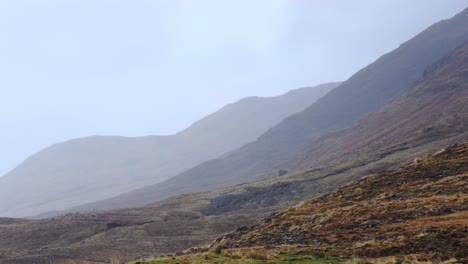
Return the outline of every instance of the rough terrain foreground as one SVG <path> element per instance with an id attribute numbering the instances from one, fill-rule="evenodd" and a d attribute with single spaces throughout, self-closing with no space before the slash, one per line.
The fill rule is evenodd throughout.
<path id="1" fill-rule="evenodd" d="M 372 258 L 394 257 L 401 261 L 454 261 L 468 263 L 468 143 L 455 145 L 421 159 L 416 159 L 411 163 L 394 170 L 385 171 L 379 174 L 365 177 L 336 191 L 297 205 L 284 212 L 264 219 L 254 226 L 241 228 L 218 239 L 207 248 L 189 250 L 192 252 L 208 250 L 217 251 L 257 247 L 266 248 L 271 251 L 289 246 L 295 246 L 325 256 L 342 256 L 354 258 Z"/>

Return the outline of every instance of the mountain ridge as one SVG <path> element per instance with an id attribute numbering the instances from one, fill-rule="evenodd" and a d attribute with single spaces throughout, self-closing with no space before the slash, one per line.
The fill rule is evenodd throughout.
<path id="1" fill-rule="evenodd" d="M 140 206 L 148 203 L 191 191 L 204 191 L 220 187 L 232 185 L 272 176 L 272 171 L 279 166 L 309 146 L 314 140 L 327 133 L 340 130 L 350 126 L 366 115 L 376 110 L 388 100 L 392 99 L 415 83 L 427 68 L 458 46 L 468 40 L 468 8 L 452 18 L 438 22 L 359 71 L 346 81 L 303 111 L 287 118 L 254 141 L 220 158 L 207 161 L 164 182 L 146 187 L 105 200 L 75 208 L 78 211 L 85 210 L 119 208 L 133 206 Z"/>
<path id="2" fill-rule="evenodd" d="M 53 145 L 27 159 L 14 170 L 0 179 L 0 216 L 31 216 L 54 210 L 64 210 L 81 204 L 106 198 L 166 179 L 205 160 L 221 155 L 256 138 L 260 134 L 289 115 L 306 107 L 312 102 L 339 84 L 329 83 L 322 85 L 300 89 L 298 93 L 289 93 L 273 97 L 257 97 L 244 101 L 240 100 L 235 103 L 226 106 L 195 123 L 188 128 L 172 136 L 125 137 L 113 136 L 98 136 L 76 139 Z"/>
<path id="3" fill-rule="evenodd" d="M 434 127 L 433 131 L 440 131 L 437 137 L 429 136 L 424 144 L 411 144 L 418 137 L 408 137 L 407 147 L 382 156 L 378 148 L 365 153 L 350 153 L 320 168 L 316 167 L 254 182 L 232 186 L 207 192 L 186 194 L 171 198 L 142 207 L 66 215 L 42 220 L 8 219 L 0 219 L 0 259 L 14 263 L 30 263 L 45 260 L 63 260 L 69 258 L 100 263 L 114 259 L 129 260 L 163 254 L 168 254 L 212 241 L 223 234 L 241 227 L 251 225 L 276 211 L 282 211 L 303 201 L 318 197 L 361 178 L 365 181 L 368 175 L 385 174 L 392 169 L 398 173 L 397 166 L 410 159 L 419 165 L 421 156 L 450 144 L 468 141 L 467 127 L 448 138 L 444 137 L 446 130 Z M 448 95 L 466 98 L 468 61 L 468 43 L 454 50 L 445 57 L 438 68 L 429 67 L 421 82 L 409 89 L 408 93 L 426 90 L 431 96 L 443 99 Z M 466 168 L 466 147 L 459 158 L 463 161 L 454 161 L 463 166 L 450 170 L 452 162 L 430 167 L 440 172 L 434 175 L 444 175 L 447 166 L 450 173 Z M 453 116 L 453 123 L 465 123 L 468 119 L 468 110 L 462 115 L 452 115 L 457 111 L 446 111 L 446 117 Z M 362 128 L 356 127 L 350 130 L 362 131 L 373 125 L 369 123 Z M 455 84 L 454 89 L 444 89 L 448 81 Z M 418 130 L 425 129 L 424 122 L 417 122 Z M 362 118 L 363 121 L 374 121 L 379 118 Z M 457 105 L 440 104 L 446 109 Z M 405 93 L 398 96 L 404 99 L 408 98 Z M 413 105 L 413 101 L 403 100 L 407 104 Z M 396 130 L 403 135 L 407 135 L 404 130 Z M 374 186 L 364 189 L 379 190 Z M 443 93 L 430 93 L 434 89 Z M 394 105 L 397 99 L 387 104 Z M 342 220 L 337 215 L 334 221 Z M 425 114 L 426 121 L 432 119 Z M 424 174 L 415 171 L 416 176 Z M 361 134 L 349 133 L 355 136 Z M 444 124 L 437 124 L 444 128 Z M 372 160 L 366 157 L 373 156 Z"/>
<path id="4" fill-rule="evenodd" d="M 372 113 L 360 120 L 353 126 L 347 129 L 326 135 L 320 138 L 290 161 L 278 167 L 284 169 L 293 171 L 321 165 L 350 152 L 373 153 L 373 149 L 393 151 L 403 148 L 416 147 L 418 143 L 422 145 L 429 139 L 433 141 L 437 139 L 449 138 L 455 135 L 462 135 L 468 128 L 468 120 L 465 116 L 468 112 L 468 91 L 463 84 L 468 82 L 468 69 L 466 64 L 468 47 L 468 42 L 465 42 L 433 65 L 427 68 L 413 87 L 388 103 L 376 112 Z M 405 146 L 405 141 L 411 141 L 413 145 Z"/>
<path id="5" fill-rule="evenodd" d="M 455 175 L 461 172 L 467 173 L 468 143 L 449 148 L 444 152 L 438 152 L 427 158 L 439 161 L 426 163 L 421 157 L 455 143 L 468 142 L 468 109 L 464 100 L 468 100 L 468 42 L 445 55 L 424 73 L 419 82 L 372 114 L 360 120 L 357 125 L 334 134 L 344 137 L 338 139 L 352 143 L 356 139 L 374 132 L 373 127 L 380 127 L 382 110 L 411 107 L 418 108 L 418 102 L 444 101 L 448 98 L 463 98 L 440 104 L 445 117 L 453 121 L 445 123 L 436 122 L 430 131 L 421 134 L 417 131 L 426 130 L 426 121 L 432 121 L 431 115 L 422 115 L 423 119 L 407 129 L 396 130 L 397 134 L 390 136 L 372 148 L 362 152 L 358 149 L 347 149 L 348 152 L 327 163 L 322 163 L 318 166 L 280 176 L 200 193 L 185 194 L 141 207 L 84 213 L 73 213 L 43 220 L 0 219 L 0 256 L 12 263 L 29 263 L 45 259 L 60 260 L 68 258 L 98 262 L 108 262 L 115 258 L 128 261 L 152 255 L 168 254 L 210 242 L 228 232 L 239 229 L 228 236 L 245 235 L 249 228 L 241 228 L 258 223 L 256 227 L 262 227 L 263 219 L 273 219 L 272 212 L 287 211 L 281 215 L 289 216 L 287 207 L 300 208 L 305 200 L 322 201 L 317 209 L 326 210 L 328 205 L 323 203 L 323 197 L 334 197 L 332 206 L 338 209 L 321 224 L 333 221 L 333 229 L 323 226 L 327 232 L 321 236 L 304 237 L 292 230 L 278 228 L 282 233 L 267 232 L 275 235 L 258 241 L 260 232 L 256 232 L 251 240 L 241 240 L 251 244 L 238 244 L 256 251 L 262 251 L 271 246 L 284 251 L 283 242 L 300 249 L 299 238 L 312 247 L 317 242 L 326 247 L 323 253 L 350 255 L 349 249 L 355 246 L 363 257 L 372 257 L 368 254 L 376 247 L 383 256 L 380 235 L 370 244 L 371 250 L 357 246 L 368 244 L 366 238 L 355 238 L 357 229 L 377 223 L 371 220 L 384 221 L 380 218 L 357 219 L 373 212 L 372 203 L 367 205 L 364 191 L 382 194 L 377 200 L 389 198 L 389 202 L 402 198 L 410 199 L 423 189 L 428 199 L 432 199 L 428 194 L 435 194 L 435 199 L 431 200 L 430 207 L 438 210 L 434 204 L 444 200 L 437 200 L 447 195 L 456 196 L 460 190 L 466 196 L 466 179 Z M 355 239 L 336 241 L 334 229 L 341 230 L 340 222 L 349 220 L 338 215 L 340 205 L 350 203 L 361 213 L 350 214 L 356 224 L 346 225 L 345 231 Z M 446 185 L 439 181 L 436 188 L 429 182 L 432 177 L 439 180 L 454 176 L 456 185 Z M 360 191 L 345 192 L 349 185 L 361 184 Z M 428 184 L 396 184 L 422 179 Z M 446 223 L 443 227 L 449 227 L 458 238 L 460 230 Z M 210 247 L 193 248 L 187 252 L 208 251 Z M 389 111 L 387 118 L 399 117 L 398 111 Z M 425 246 L 415 246 L 416 250 L 428 249 L 429 242 L 423 241 Z M 339 140 L 325 140 L 329 149 Z M 399 149 L 393 148 L 392 141 L 400 142 Z M 360 202 L 348 197 L 354 198 L 356 193 L 362 196 Z M 433 164 L 423 171 L 418 168 L 426 164 Z M 450 198 L 452 206 L 459 206 L 458 202 Z M 385 175 L 380 183 L 375 175 Z M 430 112 L 441 108 L 434 104 Z M 407 114 L 412 121 L 415 111 Z M 419 256 L 425 260 L 436 256 Z M 315 217 L 310 216 L 300 210 L 309 220 Z M 444 234 L 441 241 L 450 242 Z M 412 136 L 413 131 L 424 138 Z M 362 212 L 364 205 L 371 209 Z M 394 191 L 394 187 L 407 189 Z M 428 96 L 420 97 L 420 91 Z M 339 199 L 335 197 L 336 192 L 341 195 Z M 465 124 L 460 129 L 456 124 Z M 376 144 L 371 140 L 367 145 Z M 211 248 L 217 249 L 216 242 Z M 386 146 L 388 141 L 391 152 Z M 398 169 L 401 165 L 407 168 Z"/>

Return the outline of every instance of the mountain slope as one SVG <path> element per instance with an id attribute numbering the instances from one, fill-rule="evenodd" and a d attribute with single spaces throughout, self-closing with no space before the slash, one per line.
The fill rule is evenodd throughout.
<path id="1" fill-rule="evenodd" d="M 468 139 L 468 42 L 465 43 L 425 70 L 424 74 L 413 87 L 385 105 L 380 109 L 362 119 L 350 128 L 323 136 L 317 140 L 308 148 L 288 162 L 282 164 L 279 168 L 293 171 L 320 166 L 337 159 L 343 162 L 343 157 L 350 161 L 355 160 L 364 163 L 407 149 L 428 148 L 426 144 L 436 144 L 436 142 L 459 137 L 462 141 Z"/>
<path id="2" fill-rule="evenodd" d="M 33 156 L 4 177 L 0 177 L 0 216 L 30 216 L 53 210 L 63 210 L 81 204 L 103 199 L 147 185 L 159 182 L 200 163 L 223 154 L 256 139 L 261 134 L 288 116 L 305 108 L 339 84 L 331 83 L 314 87 L 295 90 L 281 96 L 268 98 L 250 97 L 229 105 L 197 122 L 187 129 L 173 136 L 155 136 L 136 138 L 110 137 L 94 137 L 78 139 L 55 145 Z"/>
<path id="3" fill-rule="evenodd" d="M 396 165 L 425 153 L 439 149 L 445 143 L 468 141 L 467 131 L 468 109 L 464 107 L 467 97 L 468 44 L 464 44 L 450 53 L 428 69 L 418 83 L 394 100 L 386 104 L 382 109 L 408 109 L 407 104 L 411 107 L 427 102 L 448 100 L 446 98 L 458 98 L 442 104 L 433 104 L 434 109 L 444 113 L 444 119 L 452 120 L 447 128 L 444 122 L 431 123 L 433 115 L 420 115 L 425 121 L 414 122 L 412 111 L 408 116 L 414 123 L 410 130 L 419 131 L 426 130 L 428 123 L 432 127 L 431 131 L 440 131 L 434 134 L 423 133 L 424 137 L 414 137 L 405 129 L 396 130 L 389 138 L 379 137 L 377 141 L 391 141 L 396 138 L 407 147 L 383 156 L 377 147 L 366 153 L 348 153 L 331 162 L 320 164 L 325 167 L 310 169 L 277 177 L 208 192 L 182 195 L 143 207 L 82 214 L 70 214 L 60 217 L 35 221 L 14 219 L 0 219 L 0 260 L 9 263 L 26 263 L 39 262 L 45 259 L 54 260 L 73 259 L 100 262 L 109 261 L 113 259 L 130 260 L 140 257 L 170 253 L 209 241 L 226 232 L 244 225 L 249 225 L 272 212 L 282 210 L 306 199 L 315 197 L 338 188 L 351 181 Z M 372 132 L 374 127 L 379 127 L 380 119 L 372 116 L 380 116 L 381 110 L 361 120 L 354 128 L 338 134 L 359 136 L 362 134 L 370 136 L 366 129 Z M 466 164 L 468 145 L 464 144 L 463 151 L 445 152 L 451 155 L 459 155 L 449 165 L 446 160 L 431 168 L 443 175 L 447 166 L 467 171 Z M 440 190 L 442 195 L 456 190 L 444 185 Z M 416 175 L 424 175 L 423 171 L 413 170 Z M 333 148 L 333 142 L 325 140 L 329 147 Z M 425 106 L 424 110 L 430 113 L 434 110 Z M 393 120 L 393 115 L 388 115 L 387 120 Z M 463 128 L 453 124 L 465 124 Z M 416 100 L 423 97 L 431 100 Z M 351 142 L 356 141 L 351 138 L 346 138 Z M 392 113 L 399 117 L 398 111 Z M 366 142 L 372 146 L 375 142 Z M 426 164 L 418 160 L 417 164 Z M 362 159 L 369 156 L 373 159 Z M 374 190 L 379 186 L 371 186 Z M 403 193 L 411 193 L 409 189 Z"/>
<path id="4" fill-rule="evenodd" d="M 247 226 L 275 211 L 281 210 L 305 200 L 316 197 L 364 176 L 374 174 L 450 144 L 468 141 L 467 130 L 468 111 L 466 105 L 468 86 L 467 78 L 468 62 L 468 44 L 466 43 L 449 53 L 436 63 L 428 67 L 416 83 L 380 109 L 362 119 L 351 128 L 319 138 L 316 143 L 338 135 L 345 136 L 352 146 L 347 153 L 340 153 L 338 158 L 311 168 L 300 162 L 305 170 L 263 180 L 202 193 L 192 193 L 175 197 L 143 207 L 81 214 L 69 214 L 64 216 L 40 220 L 0 219 L 0 262 L 13 263 L 40 263 L 45 260 L 62 260 L 68 258 L 93 262 L 109 262 L 113 259 L 130 260 L 151 255 L 167 254 L 213 240 L 224 233 L 242 226 Z M 362 191 L 396 192 L 397 196 L 390 195 L 388 199 L 420 199 L 418 192 L 423 195 L 434 194 L 429 200 L 429 206 L 457 193 L 460 189 L 465 190 L 461 195 L 466 195 L 466 176 L 445 182 L 444 178 L 435 184 L 429 182 L 431 176 L 451 177 L 460 171 L 466 173 L 468 145 L 464 144 L 432 157 L 433 163 L 416 159 L 414 165 L 407 165 L 405 169 L 383 172 L 382 186 L 374 176 L 364 178 Z M 337 241 L 337 252 L 333 247 L 332 240 L 325 240 L 330 232 L 329 226 L 323 225 L 325 239 L 316 241 L 334 253 L 345 255 L 355 241 Z M 384 254 L 385 249 L 371 243 L 381 241 L 379 236 L 374 240 L 363 241 L 356 240 L 357 245 L 371 244 L 369 251 L 356 247 L 364 256 L 375 249 L 377 254 Z M 332 192 L 330 201 L 350 204 L 359 214 L 349 214 L 353 217 L 365 217 L 367 212 L 361 212 L 361 206 L 353 201 L 337 200 Z M 335 141 L 341 145 L 343 140 L 338 137 L 333 140 L 326 140 L 320 150 L 333 149 Z M 393 190 L 396 178 L 401 176 L 409 185 L 401 185 L 401 191 Z M 401 119 L 411 126 L 400 125 L 401 129 L 392 128 L 391 123 Z M 366 146 L 358 146 L 362 136 L 374 139 L 365 142 Z M 381 125 L 388 126 L 392 133 L 378 132 Z M 337 214 L 330 214 L 335 224 L 342 220 Z M 257 242 L 253 236 L 252 240 L 240 239 L 255 246 Z M 428 244 L 416 245 L 417 250 L 427 249 Z M 402 116 L 398 109 L 413 110 Z M 372 203 L 360 202 L 368 208 L 374 209 Z M 452 230 L 451 222 L 447 221 L 443 227 Z M 451 241 L 442 235 L 441 239 L 449 246 Z M 334 208 L 343 204 L 328 204 L 324 207 Z M 362 199 L 375 199 L 370 195 L 362 194 Z M 349 193 L 342 190 L 338 193 L 344 197 Z M 426 168 L 417 167 L 426 164 L 433 164 Z M 451 252 L 457 252 L 459 247 L 455 246 Z M 395 141 L 399 143 L 398 148 L 394 148 Z M 382 118 L 389 120 L 382 125 Z M 283 244 L 282 236 L 277 243 Z M 445 115 L 431 114 L 435 111 Z M 306 214 L 313 211 L 307 207 Z M 457 238 L 460 232 L 453 232 Z M 330 153 L 322 152 L 326 157 Z M 432 256 L 420 256 L 427 259 Z M 368 179 L 373 179 L 368 186 Z M 425 182 L 422 186 L 418 180 Z M 409 236 L 409 241 L 415 238 Z"/>
<path id="5" fill-rule="evenodd" d="M 255 247 L 270 248 L 292 245 L 299 245 L 303 252 L 308 251 L 330 256 L 344 256 L 358 258 L 398 257 L 400 261 L 409 256 L 425 261 L 438 261 L 456 260 L 464 264 L 468 257 L 466 253 L 468 208 L 466 201 L 468 197 L 468 143 L 455 145 L 444 150 L 396 169 L 363 178 L 339 190 L 300 204 L 282 213 L 266 218 L 250 228 L 241 228 L 236 231 L 216 240 L 209 248 L 229 248 Z"/>
<path id="6" fill-rule="evenodd" d="M 388 100 L 393 98 L 417 81 L 425 69 L 434 63 L 454 48 L 465 42 L 468 38 L 468 8 L 452 18 L 436 23 L 415 37 L 360 71 L 331 92 L 303 111 L 288 118 L 262 135 L 259 139 L 240 148 L 220 158 L 208 161 L 164 182 L 109 199 L 73 209 L 80 210 L 101 209 L 142 205 L 168 197 L 183 193 L 206 190 L 250 181 L 266 177 L 268 173 L 296 155 L 323 134 L 345 128 L 349 126 L 367 114 L 376 110 Z"/>
<path id="7" fill-rule="evenodd" d="M 428 154 L 448 145 L 468 141 L 468 41 L 452 51 L 426 70 L 424 74 L 417 83 L 399 96 L 385 104 L 381 109 L 363 118 L 353 127 L 324 136 L 316 140 L 312 147 L 287 164 L 298 171 L 281 176 L 237 186 L 244 186 L 245 191 L 219 197 L 211 202 L 219 207 L 210 211 L 216 213 L 247 208 L 253 204 L 262 208 L 280 206 L 314 197 L 344 185 L 363 176 L 393 168 L 410 160 Z"/>

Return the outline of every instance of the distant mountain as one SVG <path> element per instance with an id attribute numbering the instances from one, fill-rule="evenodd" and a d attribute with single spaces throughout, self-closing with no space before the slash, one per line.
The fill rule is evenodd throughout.
<path id="1" fill-rule="evenodd" d="M 264 219 L 252 227 L 239 228 L 238 230 L 216 240 L 208 249 L 227 252 L 230 248 L 238 252 L 249 252 L 248 248 L 261 251 L 264 256 L 286 251 L 301 249 L 297 254 L 296 261 L 314 256 L 341 256 L 353 258 L 363 258 L 372 263 L 375 258 L 392 257 L 400 262 L 416 258 L 420 261 L 430 261 L 434 262 L 447 261 L 465 263 L 468 259 L 466 248 L 466 220 L 468 215 L 466 206 L 468 167 L 468 143 L 449 147 L 442 151 L 408 164 L 400 168 L 365 177 L 336 191 L 297 205 L 283 212 Z M 183 263 L 193 263 L 185 255 Z"/>
<path id="2" fill-rule="evenodd" d="M 437 257 L 456 257 L 465 248 L 460 246 L 463 233 L 464 205 L 468 158 L 468 144 L 453 146 L 437 154 L 421 159 L 422 154 L 435 151 L 450 144 L 468 141 L 468 42 L 454 50 L 426 69 L 417 83 L 375 112 L 363 118 L 352 128 L 329 134 L 316 140 L 317 145 L 323 141 L 319 152 L 303 152 L 318 157 L 325 156 L 319 167 L 306 167 L 301 171 L 202 193 L 185 194 L 142 207 L 66 215 L 42 220 L 0 219 L 0 262 L 13 263 L 37 263 L 70 259 L 101 263 L 115 260 L 130 261 L 138 258 L 171 253 L 208 242 L 239 227 L 248 226 L 276 211 L 280 211 L 305 200 L 317 197 L 350 183 L 354 179 L 363 179 L 338 191 L 294 207 L 284 213 L 268 217 L 251 228 L 242 228 L 228 234 L 230 241 L 221 239 L 210 248 L 223 248 L 260 246 L 262 250 L 273 247 L 307 245 L 317 252 L 328 249 L 323 254 L 353 256 L 354 251 L 365 257 L 393 254 L 392 248 L 396 232 L 406 238 L 404 248 L 397 248 L 401 253 L 420 252 Z M 335 143 L 345 148 L 344 140 L 353 146 L 362 140 L 366 146 L 348 148 L 335 159 L 328 161 L 330 155 L 325 151 L 329 148 L 336 152 Z M 395 170 L 395 166 L 414 159 L 414 163 Z M 378 128 L 388 126 L 390 133 L 381 132 Z M 432 248 L 432 241 L 438 245 Z M 310 158 L 311 165 L 316 161 Z"/>
<path id="3" fill-rule="evenodd" d="M 377 110 L 386 102 L 396 97 L 416 82 L 421 76 L 426 68 L 430 66 L 456 47 L 468 40 L 468 8 L 452 18 L 436 23 L 393 51 L 383 56 L 354 75 L 348 80 L 303 111 L 287 118 L 276 126 L 269 130 L 255 141 L 244 146 L 222 157 L 205 162 L 164 182 L 143 188 L 109 199 L 75 208 L 73 210 L 82 210 L 103 209 L 138 206 L 179 194 L 201 191 L 247 182 L 271 176 L 271 171 L 275 169 L 281 169 L 281 165 L 286 161 L 292 159 L 303 150 L 307 148 L 318 138 L 327 133 L 340 130 L 350 126 L 357 121 L 368 114 Z"/>
<path id="4" fill-rule="evenodd" d="M 251 208 L 276 208 L 315 197 L 336 189 L 364 176 L 391 169 L 452 144 L 468 142 L 468 41 L 426 69 L 420 79 L 410 88 L 394 99 L 386 103 L 381 109 L 368 115 L 351 127 L 337 132 L 329 133 L 315 140 L 311 147 L 280 167 L 283 170 L 289 169 L 293 172 L 277 177 L 267 178 L 260 181 L 236 185 L 237 190 L 220 195 L 210 201 L 213 208 L 203 211 L 212 214 L 219 214 Z"/>
<path id="5" fill-rule="evenodd" d="M 153 136 L 134 138 L 99 136 L 73 140 L 50 147 L 29 158 L 15 169 L 0 179 L 0 216 L 13 216 L 18 217 L 31 216 L 54 210 L 64 210 L 78 205 L 108 198 L 143 186 L 160 182 L 173 176 L 202 162 L 222 155 L 256 139 L 256 138 L 288 116 L 304 109 L 340 83 L 330 83 L 291 91 L 281 96 L 268 98 L 250 97 L 229 105 L 195 123 L 187 129 L 173 136 Z"/>

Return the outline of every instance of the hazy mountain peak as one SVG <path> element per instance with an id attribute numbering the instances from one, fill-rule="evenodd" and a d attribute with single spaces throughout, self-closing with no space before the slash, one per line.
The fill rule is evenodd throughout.
<path id="1" fill-rule="evenodd" d="M 280 96 L 268 98 L 251 97 L 229 105 L 195 123 L 180 133 L 170 136 L 125 137 L 117 136 L 94 136 L 76 139 L 54 145 L 32 156 L 11 172 L 0 179 L 0 216 L 30 216 L 49 211 L 67 209 L 74 206 L 107 198 L 167 179 L 202 162 L 222 155 L 253 140 L 286 117 L 303 109 L 338 85 L 338 82 L 314 87 L 302 88 L 300 97 L 290 93 Z"/>
<path id="2" fill-rule="evenodd" d="M 468 40 L 468 12 L 465 10 L 452 18 L 436 23 L 403 44 L 398 48 L 382 56 L 377 60 L 359 71 L 319 100 L 302 111 L 290 116 L 264 133 L 255 141 L 225 155 L 220 158 L 207 161 L 164 182 L 150 186 L 100 202 L 87 205 L 79 208 L 111 208 L 143 205 L 158 200 L 184 193 L 202 191 L 246 182 L 272 176 L 270 172 L 311 145 L 316 139 L 325 134 L 347 128 L 365 116 L 377 110 L 387 102 L 411 87 L 421 76 L 426 68 L 435 63 L 456 47 Z"/>

